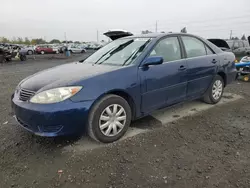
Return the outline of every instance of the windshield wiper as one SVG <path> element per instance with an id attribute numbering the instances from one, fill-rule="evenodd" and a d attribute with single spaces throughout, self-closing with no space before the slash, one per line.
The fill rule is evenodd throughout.
<path id="1" fill-rule="evenodd" d="M 134 52 L 126 59 L 122 65 L 122 66 L 126 65 L 126 64 L 130 59 L 133 60 L 135 59 L 137 54 L 142 51 L 143 51 L 143 50 L 147 45 L 150 41 L 150 39 L 146 41 L 139 49 Z"/>
<path id="2" fill-rule="evenodd" d="M 109 50 L 104 54 L 94 63 L 92 64 L 96 64 L 105 56 L 111 51 L 115 48 L 114 47 Z"/>
<path id="3" fill-rule="evenodd" d="M 111 56 L 120 51 L 129 45 L 134 42 L 134 40 L 130 40 L 120 45 L 112 51 L 110 52 L 108 57 L 101 62 L 99 63 L 98 62 L 101 58 L 94 64 L 98 64 L 96 63 L 101 64 L 110 58 Z M 107 54 L 106 52 L 105 56 Z"/>

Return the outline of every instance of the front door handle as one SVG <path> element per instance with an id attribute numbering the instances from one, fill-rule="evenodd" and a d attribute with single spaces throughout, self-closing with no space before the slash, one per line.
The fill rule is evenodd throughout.
<path id="1" fill-rule="evenodd" d="M 214 59 L 212 61 L 213 64 L 217 63 L 217 61 L 218 60 Z"/>
<path id="2" fill-rule="evenodd" d="M 182 64 L 178 70 L 181 71 L 187 70 L 185 69 L 187 68 L 183 65 Z"/>

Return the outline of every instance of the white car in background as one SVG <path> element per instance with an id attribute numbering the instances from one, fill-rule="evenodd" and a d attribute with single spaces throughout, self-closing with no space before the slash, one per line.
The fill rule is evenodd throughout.
<path id="1" fill-rule="evenodd" d="M 59 52 L 59 46 L 57 45 L 51 45 L 51 47 L 54 53 L 58 54 Z"/>
<path id="2" fill-rule="evenodd" d="M 86 48 L 85 50 L 82 46 L 78 45 L 70 45 L 69 47 L 68 45 L 68 50 L 72 53 L 85 53 L 86 52 Z"/>

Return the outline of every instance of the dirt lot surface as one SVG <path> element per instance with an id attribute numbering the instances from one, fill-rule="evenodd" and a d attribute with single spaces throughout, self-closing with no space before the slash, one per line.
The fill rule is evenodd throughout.
<path id="1" fill-rule="evenodd" d="M 34 136 L 19 127 L 12 117 L 10 105 L 10 97 L 19 81 L 31 74 L 44 69 L 83 58 L 79 56 L 75 56 L 70 59 L 56 60 L 29 60 L 24 63 L 11 63 L 7 65 L 0 66 L 0 154 L 0 187 L 37 187 L 41 188 L 56 187 L 71 188 L 78 187 L 97 188 L 101 187 L 114 188 L 153 187 L 190 188 L 201 188 L 218 187 L 222 188 L 235 187 L 250 188 L 250 182 L 250 98 L 250 83 L 237 82 L 227 87 L 226 91 L 240 95 L 245 98 L 233 102 L 217 106 L 192 116 L 189 116 L 167 124 L 167 126 L 161 126 L 155 119 L 150 116 L 134 123 L 133 126 L 152 125 L 155 129 L 124 140 L 95 149 L 80 152 L 73 149 L 69 152 L 63 148 L 74 148 L 77 139 L 71 138 L 43 138 Z"/>

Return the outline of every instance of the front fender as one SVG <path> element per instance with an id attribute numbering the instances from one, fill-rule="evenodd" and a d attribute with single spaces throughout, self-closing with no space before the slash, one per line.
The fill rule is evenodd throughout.
<path id="1" fill-rule="evenodd" d="M 125 92 L 129 94 L 135 101 L 140 100 L 140 83 L 138 77 L 138 70 L 136 66 L 130 66 L 119 69 L 100 75 L 95 76 L 79 82 L 74 84 L 77 85 L 82 85 L 83 89 L 78 93 L 71 98 L 72 101 L 77 102 L 92 100 L 96 100 L 101 96 L 107 93 L 114 91 L 120 90 Z"/>

